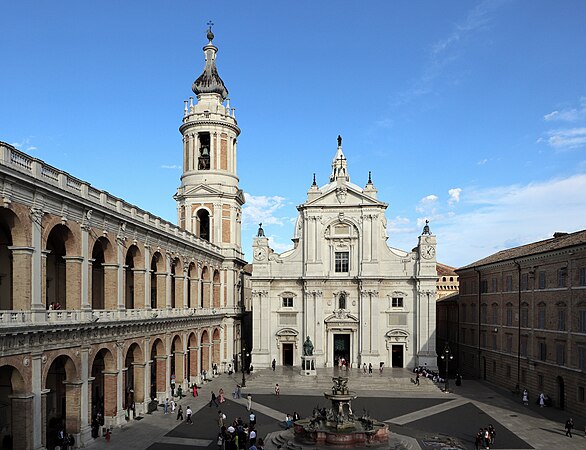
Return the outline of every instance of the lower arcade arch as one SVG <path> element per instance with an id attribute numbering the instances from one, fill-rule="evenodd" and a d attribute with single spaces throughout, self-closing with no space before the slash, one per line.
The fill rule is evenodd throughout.
<path id="1" fill-rule="evenodd" d="M 12 449 L 15 442 L 21 443 L 26 443 L 32 431 L 30 422 L 25 419 L 32 413 L 30 397 L 25 394 L 25 384 L 21 373 L 14 367 L 9 365 L 0 366 L 0 422 L 2 425 L 0 428 L 0 448 Z"/>

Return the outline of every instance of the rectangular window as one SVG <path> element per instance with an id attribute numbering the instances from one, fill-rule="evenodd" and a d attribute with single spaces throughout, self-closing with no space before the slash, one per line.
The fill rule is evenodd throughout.
<path id="1" fill-rule="evenodd" d="M 282 306 L 290 308 L 293 307 L 293 298 L 291 297 L 283 297 L 282 302 Z"/>
<path id="2" fill-rule="evenodd" d="M 521 316 L 520 318 L 522 327 L 529 327 L 529 319 L 528 321 L 529 316 L 529 312 L 527 307 L 523 307 L 521 310 Z"/>
<path id="3" fill-rule="evenodd" d="M 579 285 L 582 286 L 586 286 L 586 267 L 583 267 L 579 269 Z"/>
<path id="4" fill-rule="evenodd" d="M 558 287 L 566 287 L 567 276 L 568 272 L 566 267 L 565 267 L 558 269 Z"/>
<path id="5" fill-rule="evenodd" d="M 565 365 L 566 349 L 566 345 L 563 343 L 558 342 L 557 344 L 556 342 L 556 363 L 559 365 Z"/>
<path id="6" fill-rule="evenodd" d="M 481 347 L 487 348 L 486 347 L 486 331 L 481 331 Z"/>
<path id="7" fill-rule="evenodd" d="M 544 385 L 544 379 L 542 374 L 538 374 L 538 387 L 540 390 L 543 389 Z"/>
<path id="8" fill-rule="evenodd" d="M 539 289 L 545 289 L 546 287 L 546 272 L 544 271 L 540 271 L 538 275 L 538 283 Z"/>
<path id="9" fill-rule="evenodd" d="M 508 353 L 512 353 L 513 345 L 513 339 L 512 335 L 508 334 L 507 333 L 506 340 L 506 352 Z"/>
<path id="10" fill-rule="evenodd" d="M 492 292 L 498 292 L 498 282 L 497 278 L 492 278 Z"/>
<path id="11" fill-rule="evenodd" d="M 579 332 L 584 333 L 586 333 L 586 310 L 580 310 L 579 313 Z"/>
<path id="12" fill-rule="evenodd" d="M 481 293 L 487 293 L 488 291 L 488 281 L 486 280 L 481 280 Z"/>
<path id="13" fill-rule="evenodd" d="M 505 280 L 506 288 L 506 292 L 511 292 L 513 289 L 512 277 L 511 275 L 507 275 Z"/>
<path id="14" fill-rule="evenodd" d="M 472 318 L 471 316 L 471 321 L 476 322 L 478 319 L 477 312 L 477 308 L 475 304 L 474 303 L 471 307 L 471 312 Z"/>
<path id="15" fill-rule="evenodd" d="M 566 329 L 566 310 L 564 309 L 559 309 L 558 312 L 558 330 L 561 331 L 565 331 Z"/>
<path id="16" fill-rule="evenodd" d="M 578 389 L 578 402 L 583 403 L 585 402 L 585 388 L 581 386 L 579 386 Z"/>
<path id="17" fill-rule="evenodd" d="M 493 360 L 492 363 L 492 370 L 493 374 L 496 374 L 497 366 L 496 361 Z"/>
<path id="18" fill-rule="evenodd" d="M 507 307 L 506 314 L 506 325 L 508 326 L 512 326 L 513 322 L 513 311 L 512 307 Z"/>
<path id="19" fill-rule="evenodd" d="M 545 329 L 546 312 L 545 307 L 539 307 L 538 312 L 537 328 L 541 329 Z"/>
<path id="20" fill-rule="evenodd" d="M 546 344 L 544 341 L 540 341 L 538 344 L 539 349 L 538 354 L 539 352 L 539 359 L 542 361 L 546 361 L 547 357 L 547 349 Z"/>
<path id="21" fill-rule="evenodd" d="M 578 347 L 578 351 L 577 353 L 578 357 L 577 366 L 578 364 L 578 369 L 582 370 L 586 370 L 586 347 Z"/>
<path id="22" fill-rule="evenodd" d="M 395 308 L 403 308 L 404 306 L 404 299 L 400 297 L 396 297 L 392 298 L 392 307 Z"/>
<path id="23" fill-rule="evenodd" d="M 520 352 L 521 356 L 526 357 L 528 356 L 528 336 L 521 336 L 520 343 Z"/>
<path id="24" fill-rule="evenodd" d="M 481 307 L 481 323 L 487 323 L 487 306 L 486 304 L 482 304 Z"/>
<path id="25" fill-rule="evenodd" d="M 521 290 L 527 290 L 528 288 L 528 273 L 523 273 L 521 277 Z"/>
<path id="26" fill-rule="evenodd" d="M 336 252 L 335 255 L 335 272 L 340 273 L 345 273 L 349 272 L 349 252 Z"/>
<path id="27" fill-rule="evenodd" d="M 496 306 L 492 306 L 492 324 L 494 325 L 498 324 L 498 306 L 494 305 Z"/>

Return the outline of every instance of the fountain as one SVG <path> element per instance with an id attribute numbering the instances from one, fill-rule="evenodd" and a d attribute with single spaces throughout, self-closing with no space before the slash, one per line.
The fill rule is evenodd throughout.
<path id="1" fill-rule="evenodd" d="M 324 397 L 330 401 L 332 406 L 328 409 L 324 408 L 322 410 L 314 409 L 312 417 L 295 421 L 294 426 L 294 445 L 288 447 L 322 446 L 335 447 L 355 447 L 359 446 L 382 447 L 387 445 L 389 436 L 388 426 L 371 418 L 365 414 L 359 418 L 355 416 L 351 407 L 351 401 L 358 396 L 347 388 L 348 377 L 332 377 L 333 385 L 331 392 L 324 392 Z"/>

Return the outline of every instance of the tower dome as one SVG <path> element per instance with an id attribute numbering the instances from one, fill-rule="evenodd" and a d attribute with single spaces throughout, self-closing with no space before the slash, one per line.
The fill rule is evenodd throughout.
<path id="1" fill-rule="evenodd" d="M 224 101 L 228 95 L 228 91 L 218 73 L 215 61 L 218 48 L 213 45 L 214 34 L 209 26 L 207 33 L 207 37 L 209 41 L 207 45 L 203 47 L 206 61 L 203 72 L 194 82 L 192 86 L 193 91 L 196 95 L 205 94 L 219 94 Z"/>

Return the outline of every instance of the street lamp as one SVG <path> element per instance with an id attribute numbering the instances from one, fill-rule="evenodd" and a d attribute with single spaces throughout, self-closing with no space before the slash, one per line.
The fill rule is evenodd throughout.
<path id="1" fill-rule="evenodd" d="M 445 362 L 445 383 L 444 392 L 449 392 L 449 374 L 448 370 L 449 366 L 449 361 L 454 359 L 450 349 L 449 344 L 446 342 L 441 359 L 446 361 Z"/>
<path id="2" fill-rule="evenodd" d="M 245 387 L 246 386 L 245 371 L 245 354 L 246 350 L 244 346 L 242 346 L 241 362 L 242 378 L 241 387 Z"/>

